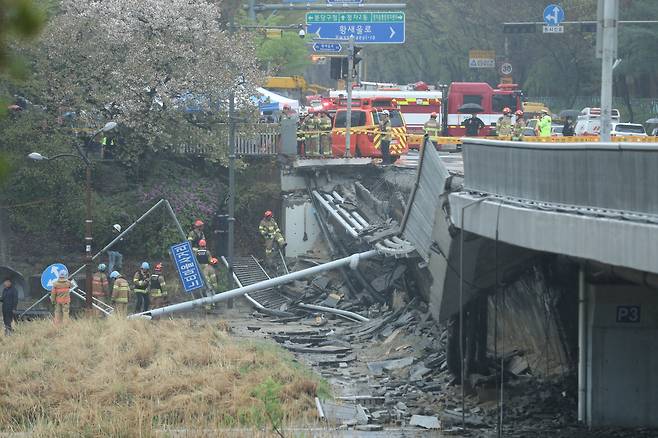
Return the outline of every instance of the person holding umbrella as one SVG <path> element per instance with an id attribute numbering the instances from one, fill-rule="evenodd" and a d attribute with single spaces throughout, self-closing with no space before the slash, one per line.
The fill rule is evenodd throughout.
<path id="1" fill-rule="evenodd" d="M 471 117 L 463 121 L 462 126 L 464 126 L 466 130 L 465 135 L 468 136 L 478 136 L 481 129 L 485 127 L 484 123 L 481 119 L 477 117 L 477 114 L 483 112 L 484 110 L 480 105 L 472 103 L 468 103 L 463 105 L 457 110 L 461 113 L 468 113 L 473 115 Z"/>

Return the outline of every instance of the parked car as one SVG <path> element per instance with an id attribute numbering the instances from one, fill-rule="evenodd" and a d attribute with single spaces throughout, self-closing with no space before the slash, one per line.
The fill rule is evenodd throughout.
<path id="1" fill-rule="evenodd" d="M 634 123 L 612 123 L 611 128 L 611 135 L 615 136 L 637 136 L 646 137 L 647 135 L 643 125 Z"/>
<path id="2" fill-rule="evenodd" d="M 551 129 L 551 136 L 555 137 L 559 137 L 563 136 L 563 133 L 562 133 L 564 126 L 562 125 L 556 124 L 552 124 Z"/>

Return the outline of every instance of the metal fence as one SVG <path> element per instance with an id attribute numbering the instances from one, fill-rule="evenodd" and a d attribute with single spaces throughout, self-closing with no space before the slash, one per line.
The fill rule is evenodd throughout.
<path id="1" fill-rule="evenodd" d="M 551 144 L 473 139 L 464 139 L 463 146 L 465 172 L 464 187 L 470 191 L 494 194 L 512 198 L 577 207 L 658 215 L 658 143 L 593 143 Z"/>
<path id="2" fill-rule="evenodd" d="M 275 155 L 278 153 L 280 141 L 280 129 L 279 124 L 260 124 L 255 126 L 254 131 L 246 132 L 240 132 L 236 133 L 236 154 L 244 156 L 264 156 Z"/>

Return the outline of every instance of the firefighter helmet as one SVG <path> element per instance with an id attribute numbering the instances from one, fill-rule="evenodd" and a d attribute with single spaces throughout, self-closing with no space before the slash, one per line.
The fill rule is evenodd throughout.
<path id="1" fill-rule="evenodd" d="M 210 264 L 213 265 L 217 265 L 218 263 L 218 259 L 214 257 L 210 260 Z"/>
<path id="2" fill-rule="evenodd" d="M 117 271 L 113 271 L 110 275 L 110 278 L 115 279 L 119 277 L 120 275 L 121 274 Z"/>
<path id="3" fill-rule="evenodd" d="M 518 117 L 522 117 L 524 114 L 525 113 L 521 110 L 517 110 L 515 113 L 516 116 Z"/>
<path id="4" fill-rule="evenodd" d="M 63 277 L 64 279 L 68 278 L 68 271 L 65 269 L 63 269 L 58 271 L 58 278 L 62 279 Z"/>
<path id="5" fill-rule="evenodd" d="M 122 228 L 120 224 L 114 224 L 113 226 L 114 230 L 118 231 L 116 232 L 121 232 Z"/>
<path id="6" fill-rule="evenodd" d="M 103 272 L 107 269 L 107 266 L 103 263 L 102 263 L 98 265 L 98 271 Z"/>
<path id="7" fill-rule="evenodd" d="M 432 112 L 430 117 L 432 118 L 436 118 L 437 117 L 437 113 L 436 112 Z"/>
<path id="8" fill-rule="evenodd" d="M 511 109 L 509 107 L 505 107 L 504 109 L 503 107 L 503 114 L 505 114 L 506 115 L 511 113 Z"/>
<path id="9" fill-rule="evenodd" d="M 154 268 L 154 270 L 159 272 L 160 271 L 162 270 L 162 263 L 157 263 Z"/>
<path id="10" fill-rule="evenodd" d="M 207 243 L 205 239 L 201 239 L 200 241 L 199 239 L 198 245 L 199 243 L 199 247 L 204 248 L 206 247 Z"/>
<path id="11" fill-rule="evenodd" d="M 266 212 L 265 210 L 264 217 L 267 218 L 271 218 L 273 214 L 272 211 L 268 210 Z"/>
<path id="12" fill-rule="evenodd" d="M 141 269 L 145 270 L 149 270 L 150 268 L 150 264 L 147 262 L 142 262 L 141 267 Z"/>
<path id="13" fill-rule="evenodd" d="M 198 219 L 194 221 L 194 227 L 201 227 L 205 224 L 204 223 L 202 220 Z"/>
<path id="14" fill-rule="evenodd" d="M 384 115 L 389 116 L 390 114 L 391 113 L 387 110 L 383 110 L 382 113 Z"/>

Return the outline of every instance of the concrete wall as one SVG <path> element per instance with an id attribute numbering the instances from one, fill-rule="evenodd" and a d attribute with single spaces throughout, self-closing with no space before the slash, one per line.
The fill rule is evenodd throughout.
<path id="1" fill-rule="evenodd" d="M 639 286 L 621 285 L 598 285 L 588 287 L 588 383 L 587 412 L 588 423 L 593 426 L 613 425 L 617 426 L 648 427 L 658 427 L 658 291 Z"/>

